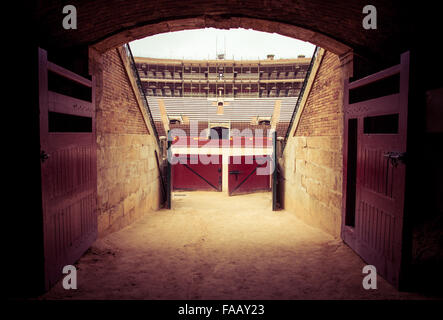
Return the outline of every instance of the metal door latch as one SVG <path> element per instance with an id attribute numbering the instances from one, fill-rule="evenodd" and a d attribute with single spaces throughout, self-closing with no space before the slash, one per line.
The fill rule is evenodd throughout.
<path id="1" fill-rule="evenodd" d="M 228 174 L 234 174 L 236 176 L 236 180 L 238 180 L 238 175 L 242 172 L 238 170 L 232 170 L 228 172 L 230 173 Z"/>
<path id="2" fill-rule="evenodd" d="M 400 162 L 405 163 L 406 161 L 406 153 L 404 152 L 388 152 L 384 154 L 385 159 L 386 158 L 388 158 L 388 161 L 390 161 L 393 167 L 397 167 L 399 161 Z"/>
<path id="3" fill-rule="evenodd" d="M 51 155 L 47 154 L 44 150 L 41 150 L 40 155 L 40 159 L 43 164 L 50 156 Z"/>

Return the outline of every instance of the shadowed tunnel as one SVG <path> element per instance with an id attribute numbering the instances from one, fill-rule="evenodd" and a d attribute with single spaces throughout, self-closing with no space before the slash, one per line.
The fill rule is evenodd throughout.
<path id="1" fill-rule="evenodd" d="M 9 216 L 10 225 L 20 226 L 21 234 L 9 248 L 12 262 L 8 286 L 12 296 L 33 296 L 49 289 L 47 253 L 49 224 L 47 192 L 58 192 L 56 183 L 45 184 L 57 175 L 54 158 L 63 163 L 63 153 L 50 155 L 47 161 L 43 147 L 50 139 L 42 118 L 49 114 L 51 123 L 59 124 L 63 118 L 51 103 L 42 110 L 42 92 L 49 92 L 54 83 L 61 84 L 52 74 L 68 74 L 74 81 L 89 88 L 86 97 L 89 107 L 76 114 L 77 133 L 92 133 L 85 140 L 89 149 L 81 151 L 91 169 L 81 182 L 83 190 L 88 186 L 93 228 L 89 245 L 98 237 L 98 242 L 85 256 L 86 261 L 98 253 L 102 262 L 110 258 L 105 253 L 127 228 L 133 228 L 143 236 L 145 231 L 136 228 L 168 215 L 162 208 L 162 179 L 156 164 L 162 148 L 152 119 L 139 91 L 136 76 L 132 74 L 130 58 L 122 45 L 147 36 L 174 31 L 212 27 L 222 29 L 243 28 L 279 34 L 310 42 L 322 48 L 312 62 L 312 77 L 305 79 L 306 87 L 299 112 L 294 114 L 286 137 L 284 150 L 278 159 L 280 172 L 286 181 L 279 186 L 288 220 L 297 217 L 297 225 L 307 224 L 323 234 L 321 243 L 331 244 L 360 267 L 361 262 L 341 240 L 352 246 L 353 241 L 343 235 L 345 227 L 354 227 L 355 221 L 349 217 L 347 194 L 364 194 L 351 186 L 359 174 L 358 165 L 347 167 L 348 161 L 360 161 L 356 154 L 364 135 L 377 127 L 375 115 L 367 113 L 366 118 L 352 108 L 353 101 L 348 100 L 348 93 L 360 95 L 361 101 L 368 101 L 367 94 L 352 89 L 366 85 L 366 76 L 383 76 L 387 73 L 399 78 L 398 96 L 408 115 L 398 117 L 402 145 L 407 152 L 407 162 L 399 164 L 404 170 L 404 188 L 401 192 L 401 225 L 396 232 L 401 239 L 393 241 L 400 260 L 395 263 L 401 265 L 394 283 L 404 283 L 404 289 L 428 291 L 419 279 L 424 276 L 423 283 L 437 282 L 434 271 L 441 265 L 441 170 L 437 159 L 441 159 L 441 149 L 436 147 L 441 138 L 441 114 L 435 106 L 441 101 L 441 78 L 436 70 L 441 69 L 441 59 L 435 59 L 429 49 L 436 31 L 432 23 L 436 10 L 423 6 L 414 9 L 408 4 L 391 1 L 376 1 L 372 3 L 377 9 L 377 30 L 365 30 L 362 26 L 364 1 L 242 1 L 238 0 L 190 1 L 79 1 L 71 2 L 77 9 L 77 30 L 65 30 L 62 26 L 62 4 L 51 1 L 39 1 L 33 3 L 29 47 L 22 60 L 30 74 L 30 92 L 20 102 L 29 105 L 25 126 L 28 147 L 24 149 L 22 174 L 30 178 L 28 201 L 29 209 L 22 215 Z M 269 288 L 270 295 L 257 293 L 257 297 L 276 299 L 313 297 Z M 195 291 L 178 298 L 193 299 L 212 297 L 208 288 L 203 286 L 202 292 Z M 191 221 L 202 233 L 208 225 L 205 217 L 195 220 Z M 384 281 L 386 297 L 399 298 L 397 291 Z M 159 289 L 143 296 L 154 299 L 167 297 Z M 357 118 L 366 124 L 365 132 L 357 130 L 352 121 Z M 212 221 L 214 235 L 219 236 L 222 221 Z M 215 277 L 217 256 L 201 263 L 209 263 Z M 172 285 L 187 286 L 179 281 L 163 279 Z M 392 153 L 385 157 L 380 150 L 373 157 L 394 158 Z M 190 249 L 189 245 L 181 254 L 186 261 Z M 94 261 L 86 265 L 80 260 L 79 267 L 92 268 Z M 168 248 L 167 239 L 154 238 Z M 201 239 L 188 239 L 184 243 L 200 243 Z M 203 275 L 194 273 L 194 280 L 197 284 Z M 134 256 L 121 256 L 125 259 L 136 259 L 137 254 L 131 249 Z M 51 130 L 59 132 L 68 129 L 55 126 Z M 338 298 L 348 297 L 344 287 Z M 356 244 L 354 252 L 366 251 Z M 280 272 L 281 265 L 276 262 L 274 271 Z M 428 154 L 426 166 L 423 161 L 422 154 Z M 149 243 L 134 243 L 135 246 L 149 246 Z M 323 250 L 321 245 L 314 249 L 318 254 Z M 316 297 L 328 298 L 324 291 Z M 235 272 L 236 266 L 223 266 Z M 142 298 L 139 292 L 129 297 Z M 48 53 L 39 55 L 39 47 Z M 380 228 L 389 229 L 389 221 Z M 53 297 L 60 298 L 55 288 Z M 69 140 L 58 139 L 60 145 Z M 178 220 L 186 218 L 182 211 Z M 291 251 L 290 245 L 279 243 Z M 370 148 L 380 148 L 381 142 Z M 319 254 L 315 264 L 323 259 Z M 378 263 L 380 257 L 370 257 Z M 226 292 L 220 296 L 227 297 L 231 294 Z M 198 206 L 197 216 L 202 214 Z"/>

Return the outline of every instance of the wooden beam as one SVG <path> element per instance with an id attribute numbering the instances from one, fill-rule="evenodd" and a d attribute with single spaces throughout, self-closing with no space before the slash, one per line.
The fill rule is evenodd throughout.
<path id="1" fill-rule="evenodd" d="M 170 130 L 169 125 L 169 120 L 163 99 L 158 99 L 158 104 L 161 117 L 163 125 L 165 132 L 167 132 Z"/>

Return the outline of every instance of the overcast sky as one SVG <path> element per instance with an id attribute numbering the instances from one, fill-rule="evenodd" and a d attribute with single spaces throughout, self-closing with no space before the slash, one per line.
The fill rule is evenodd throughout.
<path id="1" fill-rule="evenodd" d="M 315 47 L 311 43 L 275 34 L 237 28 L 239 29 L 222 30 L 211 28 L 204 29 L 189 30 L 159 34 L 131 42 L 130 45 L 134 56 L 144 57 L 161 58 L 190 59 L 215 59 L 217 53 L 226 53 L 225 59 L 266 59 L 266 54 L 275 54 L 275 59 L 284 58 L 295 58 L 301 54 L 307 57 L 311 57 Z"/>

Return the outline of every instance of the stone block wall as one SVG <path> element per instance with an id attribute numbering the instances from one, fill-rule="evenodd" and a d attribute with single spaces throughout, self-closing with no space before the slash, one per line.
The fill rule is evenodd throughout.
<path id="1" fill-rule="evenodd" d="M 159 153 L 157 144 L 149 124 L 143 116 L 129 77 L 125 68 L 125 56 L 120 54 L 119 49 L 113 49 L 101 55 L 97 53 L 93 54 L 91 65 L 97 82 L 96 100 L 97 112 L 96 122 L 97 134 L 97 161 L 98 227 L 99 237 L 120 229 L 130 224 L 147 212 L 159 209 L 161 198 L 161 185 L 155 157 L 155 149 Z"/>
<path id="2" fill-rule="evenodd" d="M 305 104 L 301 114 L 299 122 L 295 124 L 284 151 L 282 162 L 282 166 L 284 177 L 284 208 L 309 224 L 319 228 L 336 237 L 340 237 L 342 198 L 342 167 L 343 113 L 342 94 L 343 90 L 342 69 L 339 57 L 333 53 L 325 52 L 321 61 Z"/>

